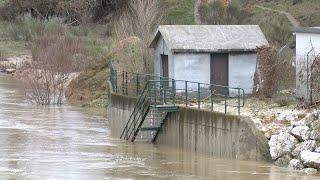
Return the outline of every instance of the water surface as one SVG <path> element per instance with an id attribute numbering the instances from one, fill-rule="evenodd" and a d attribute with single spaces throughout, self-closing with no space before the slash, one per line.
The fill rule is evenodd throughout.
<path id="1" fill-rule="evenodd" d="M 285 179 L 320 179 L 319 176 L 308 176 L 266 163 L 262 163 L 242 161 L 223 160 L 181 151 L 167 147 L 162 147 L 146 143 L 128 143 L 118 139 L 118 137 L 112 137 L 106 117 L 98 113 L 71 106 L 41 107 L 30 104 L 24 99 L 24 91 L 20 82 L 16 81 L 10 76 L 0 74 L 0 179 L 100 179 L 230 179 L 261 180 L 266 179 L 270 180 Z"/>

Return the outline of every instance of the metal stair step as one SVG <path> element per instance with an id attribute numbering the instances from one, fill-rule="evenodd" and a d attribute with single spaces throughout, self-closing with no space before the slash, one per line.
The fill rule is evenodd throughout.
<path id="1" fill-rule="evenodd" d="M 158 111 L 171 112 L 175 112 L 179 111 L 179 107 L 174 105 L 156 105 L 155 107 Z"/>
<path id="2" fill-rule="evenodd" d="M 145 128 L 140 128 L 140 131 L 157 131 L 161 129 L 161 127 L 143 127 Z"/>

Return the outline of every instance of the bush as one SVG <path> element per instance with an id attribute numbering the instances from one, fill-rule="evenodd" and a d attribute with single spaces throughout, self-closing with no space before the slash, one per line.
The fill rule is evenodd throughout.
<path id="1" fill-rule="evenodd" d="M 299 3 L 302 3 L 302 0 L 292 0 L 292 4 L 295 5 Z"/>
<path id="2" fill-rule="evenodd" d="M 74 24 L 74 25 L 91 21 L 102 21 L 118 10 L 124 7 L 129 2 L 126 0 L 59 0 L 61 1 L 53 0 L 9 0 L 5 5 L 0 8 L 0 17 L 5 20 L 10 21 L 15 20 L 19 16 L 29 14 L 34 18 L 45 20 L 47 20 L 55 17 L 59 17 L 64 19 L 66 23 Z"/>
<path id="3" fill-rule="evenodd" d="M 249 12 L 242 8 L 240 4 L 233 2 L 226 6 L 220 1 L 214 1 L 214 2 L 207 4 L 202 5 L 200 8 L 200 13 L 202 21 L 208 23 L 206 24 L 222 25 L 243 24 L 247 23 L 251 15 Z"/>
<path id="4" fill-rule="evenodd" d="M 65 90 L 70 77 L 70 74 L 78 69 L 78 67 L 75 58 L 84 51 L 84 44 L 82 40 L 77 38 L 71 37 L 67 35 L 53 34 L 44 34 L 43 36 L 36 38 L 33 44 L 33 61 L 30 62 L 24 65 L 20 73 L 22 80 L 24 80 L 29 87 L 30 90 L 27 95 L 30 101 L 34 102 L 41 105 L 57 104 L 61 104 L 63 102 Z"/>
<path id="5" fill-rule="evenodd" d="M 30 41 L 37 37 L 41 36 L 45 33 L 55 33 L 60 34 L 64 31 L 65 27 L 58 21 L 54 20 L 48 21 L 41 21 L 36 19 L 26 18 L 12 23 L 10 23 L 6 24 L 3 31 L 6 38 L 9 39 L 17 41 Z"/>

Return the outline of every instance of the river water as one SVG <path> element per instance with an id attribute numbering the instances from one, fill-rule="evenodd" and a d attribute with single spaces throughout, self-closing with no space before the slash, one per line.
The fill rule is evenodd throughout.
<path id="1" fill-rule="evenodd" d="M 266 179 L 270 180 L 285 179 L 320 179 L 320 176 L 309 176 L 265 163 L 215 159 L 211 157 L 181 151 L 167 147 L 161 147 L 147 143 L 138 143 L 134 144 L 125 142 L 116 137 L 112 137 L 107 118 L 99 113 L 65 105 L 57 107 L 41 107 L 30 104 L 24 99 L 24 93 L 22 85 L 10 76 L 0 74 L 0 179 L 108 179 L 240 179 L 251 180 Z"/>

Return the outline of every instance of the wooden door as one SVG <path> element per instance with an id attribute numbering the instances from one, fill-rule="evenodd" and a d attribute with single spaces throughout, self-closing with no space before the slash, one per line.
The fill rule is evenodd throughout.
<path id="1" fill-rule="evenodd" d="M 165 77 L 169 77 L 168 64 L 168 55 L 161 55 L 162 70 L 162 76 Z"/>
<path id="2" fill-rule="evenodd" d="M 228 86 L 229 84 L 229 65 L 228 54 L 224 53 L 225 54 L 212 54 L 211 57 L 211 63 L 210 68 L 211 66 L 210 78 L 211 84 L 213 84 L 223 86 Z M 221 87 L 216 87 L 215 85 L 212 89 L 212 91 L 213 89 L 215 94 L 219 94 L 223 95 L 226 93 L 228 93 L 225 88 Z"/>

